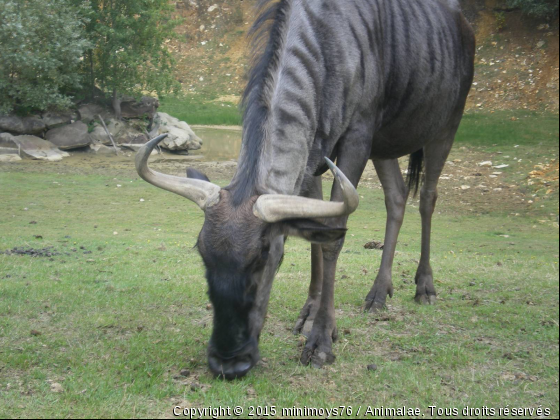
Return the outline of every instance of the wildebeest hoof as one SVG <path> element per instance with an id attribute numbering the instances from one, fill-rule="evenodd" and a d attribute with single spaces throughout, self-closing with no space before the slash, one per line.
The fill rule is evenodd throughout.
<path id="1" fill-rule="evenodd" d="M 423 305 L 435 305 L 437 301 L 437 299 L 436 295 L 432 295 L 420 294 L 421 295 L 416 295 L 415 298 L 416 303 Z"/>
<path id="2" fill-rule="evenodd" d="M 292 331 L 294 335 L 302 334 L 307 338 L 310 334 L 312 329 L 315 317 L 319 306 L 318 302 L 309 298 L 308 300 L 300 312 L 300 314 Z"/>
<path id="3" fill-rule="evenodd" d="M 315 349 L 308 348 L 306 347 L 303 351 L 300 361 L 303 365 L 309 365 L 315 368 L 320 369 L 325 365 L 329 365 L 334 363 L 337 357 L 330 350 L 317 348 Z"/>
<path id="4" fill-rule="evenodd" d="M 332 351 L 332 343 L 336 341 L 338 337 L 338 332 L 336 326 L 331 330 L 328 328 L 314 329 L 310 334 L 301 356 L 300 361 L 303 365 L 310 365 L 315 368 L 322 368 L 324 365 L 333 364 L 336 358 Z"/>
<path id="5" fill-rule="evenodd" d="M 377 313 L 381 311 L 386 309 L 386 305 L 385 302 L 381 302 L 373 300 L 366 300 L 364 307 L 364 311 L 372 313 Z"/>
<path id="6" fill-rule="evenodd" d="M 393 294 L 393 286 L 391 280 L 382 280 L 376 279 L 376 280 L 371 290 L 366 297 L 365 301 L 364 310 L 373 313 L 375 313 L 387 308 L 386 307 L 386 302 L 387 296 L 392 298 Z"/>

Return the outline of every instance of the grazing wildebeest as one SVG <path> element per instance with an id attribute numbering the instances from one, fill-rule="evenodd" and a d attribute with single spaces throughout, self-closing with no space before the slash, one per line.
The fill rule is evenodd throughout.
<path id="1" fill-rule="evenodd" d="M 334 309 L 334 284 L 336 263 L 343 244 L 348 215 L 356 208 L 359 199 L 355 190 L 368 159 L 372 159 L 384 190 L 388 215 L 381 268 L 366 299 L 367 310 L 379 310 L 393 292 L 391 273 L 396 243 L 410 188 L 418 189 L 421 177 L 424 181 L 421 191 L 422 241 L 421 258 L 416 277 L 416 301 L 431 304 L 436 296 L 430 264 L 430 242 L 431 220 L 437 196 L 437 183 L 457 131 L 473 76 L 474 39 L 472 30 L 460 12 L 457 0 L 262 0 L 260 14 L 252 30 L 255 58 L 244 97 L 243 142 L 236 173 L 230 185 L 222 189 L 194 170 L 189 172 L 192 179 L 159 174 L 147 168 L 147 157 L 161 138 L 149 142 L 137 156 L 137 170 L 144 180 L 196 202 L 205 213 L 205 222 L 198 239 L 198 248 L 204 262 L 214 314 L 214 326 L 208 350 L 209 367 L 215 375 L 230 379 L 243 376 L 258 362 L 258 341 L 264 321 L 273 279 L 282 259 L 285 237 L 294 234 L 312 242 L 312 269 L 309 295 L 294 329 L 308 337 L 300 362 L 317 366 L 333 362 L 332 344 L 336 336 Z M 336 178 L 329 203 L 322 201 L 321 175 L 330 167 Z M 397 159 L 410 154 L 408 183 L 403 180 Z M 325 156 L 337 162 L 337 169 Z"/>

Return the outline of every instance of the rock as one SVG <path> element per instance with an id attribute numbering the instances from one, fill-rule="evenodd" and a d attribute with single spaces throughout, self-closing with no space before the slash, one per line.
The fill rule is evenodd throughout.
<path id="1" fill-rule="evenodd" d="M 3 163 L 17 162 L 22 160 L 20 156 L 17 154 L 2 154 L 0 151 L 0 162 Z"/>
<path id="2" fill-rule="evenodd" d="M 27 155 L 35 159 L 51 161 L 60 161 L 64 157 L 69 157 L 68 153 L 60 150 L 52 143 L 35 136 L 25 135 L 20 136 L 14 136 L 14 141 L 21 147 L 21 151 Z"/>
<path id="3" fill-rule="evenodd" d="M 108 130 L 113 138 L 114 141 L 117 142 L 122 133 L 127 129 L 127 125 L 124 121 L 120 121 L 115 119 L 109 119 L 105 121 Z M 107 145 L 112 145 L 111 141 L 104 127 L 100 124 L 96 124 L 92 133 L 90 133 L 90 138 L 91 136 L 93 142 L 101 143 Z"/>
<path id="4" fill-rule="evenodd" d="M 115 155 L 116 153 L 115 149 L 113 147 L 109 147 L 102 144 L 90 144 L 90 152 L 101 155 Z"/>
<path id="5" fill-rule="evenodd" d="M 479 163 L 478 166 L 485 167 L 491 167 L 493 163 L 491 162 L 493 161 L 486 161 Z"/>
<path id="6" fill-rule="evenodd" d="M 96 125 L 91 133 L 89 133 L 93 144 L 111 144 L 110 140 L 105 130 L 102 126 L 103 125 Z"/>
<path id="7" fill-rule="evenodd" d="M 144 96 L 140 100 L 136 100 L 133 98 L 127 98 L 121 102 L 121 116 L 124 118 L 139 118 L 146 117 L 152 119 L 156 115 L 157 109 L 159 106 L 159 101 L 155 98 Z"/>
<path id="8" fill-rule="evenodd" d="M 81 106 L 78 110 L 80 117 L 81 121 L 87 124 L 95 120 L 98 120 L 98 116 L 100 113 L 105 120 L 111 118 L 111 114 L 103 107 L 99 105 L 95 104 L 87 104 Z"/>
<path id="9" fill-rule="evenodd" d="M 371 364 L 367 366 L 367 370 L 370 371 L 376 371 L 378 368 L 376 364 Z"/>
<path id="10" fill-rule="evenodd" d="M 123 144 L 142 144 L 146 143 L 148 139 L 143 133 L 136 129 L 130 126 L 126 126 L 119 134 L 115 139 L 116 143 Z"/>
<path id="11" fill-rule="evenodd" d="M 47 112 L 42 115 L 42 120 L 45 125 L 47 129 L 52 129 L 67 125 L 78 119 L 77 117 L 70 112 Z"/>
<path id="12" fill-rule="evenodd" d="M 46 127 L 45 123 L 37 117 L 21 117 L 10 115 L 0 115 L 0 130 L 9 132 L 15 134 L 39 134 L 45 131 Z"/>
<path id="13" fill-rule="evenodd" d="M 19 148 L 13 139 L 15 137 L 8 133 L 0 133 L 0 162 L 14 162 L 22 160 L 19 154 Z"/>
<path id="14" fill-rule="evenodd" d="M 47 132 L 46 139 L 62 150 L 68 150 L 85 147 L 92 143 L 92 139 L 88 132 L 88 127 L 83 121 L 78 121 L 73 124 L 53 129 Z"/>
<path id="15" fill-rule="evenodd" d="M 10 154 L 11 154 L 15 152 L 17 155 L 19 149 L 17 144 L 14 140 L 14 136 L 12 134 L 8 133 L 0 133 L 0 153 L 5 152 L 3 153 Z"/>
<path id="16" fill-rule="evenodd" d="M 197 150 L 201 148 L 202 140 L 198 138 L 186 122 L 181 121 L 165 113 L 159 112 L 154 119 L 157 126 L 157 135 L 168 134 L 168 137 L 160 143 L 161 147 L 172 151 L 187 150 Z"/>

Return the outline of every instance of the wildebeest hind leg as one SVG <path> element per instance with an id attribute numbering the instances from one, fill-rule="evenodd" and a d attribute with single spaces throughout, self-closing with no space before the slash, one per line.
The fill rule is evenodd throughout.
<path id="1" fill-rule="evenodd" d="M 425 179 L 424 184 L 421 190 L 420 209 L 422 224 L 422 234 L 421 257 L 415 279 L 417 287 L 416 290 L 415 301 L 421 304 L 434 304 L 436 301 L 436 291 L 433 282 L 433 275 L 430 263 L 430 248 L 432 219 L 438 195 L 437 188 L 438 181 L 450 151 L 453 141 L 453 135 L 451 138 L 443 142 L 434 142 L 428 145 L 424 149 L 425 165 Z"/>
<path id="2" fill-rule="evenodd" d="M 379 311 L 385 307 L 388 294 L 391 298 L 393 294 L 392 273 L 392 266 L 399 232 L 403 222 L 409 190 L 403 179 L 397 158 L 392 160 L 374 160 L 374 165 L 384 190 L 387 216 L 384 245 L 380 269 L 373 285 L 365 300 L 365 310 L 373 312 Z"/>

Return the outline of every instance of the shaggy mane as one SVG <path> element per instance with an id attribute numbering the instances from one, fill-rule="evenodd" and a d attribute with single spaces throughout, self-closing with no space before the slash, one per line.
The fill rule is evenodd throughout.
<path id="1" fill-rule="evenodd" d="M 235 184 L 227 188 L 233 192 L 233 205 L 238 206 L 255 192 L 255 185 L 258 179 L 258 164 L 263 149 L 264 127 L 269 111 L 269 97 L 273 81 L 273 75 L 279 64 L 284 34 L 291 0 L 260 0 L 256 7 L 258 16 L 248 34 L 251 40 L 251 64 L 248 76 L 248 82 L 241 101 L 241 107 L 243 114 L 243 140 L 244 158 L 239 164 L 238 172 L 240 176 L 236 176 Z"/>

